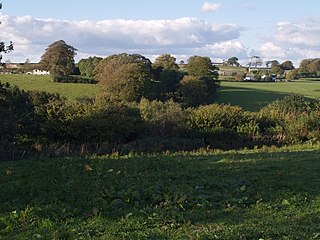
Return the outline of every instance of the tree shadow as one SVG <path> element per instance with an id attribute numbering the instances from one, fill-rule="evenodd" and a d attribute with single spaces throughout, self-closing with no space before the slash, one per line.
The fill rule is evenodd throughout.
<path id="1" fill-rule="evenodd" d="M 263 107 L 267 105 L 271 102 L 275 101 L 279 99 L 282 99 L 291 93 L 282 92 L 268 91 L 249 88 L 243 87 L 238 87 L 222 86 L 218 92 L 218 103 L 221 103 L 233 105 L 237 105 L 248 111 L 259 111 Z M 310 98 L 306 98 L 306 100 L 313 100 Z"/>

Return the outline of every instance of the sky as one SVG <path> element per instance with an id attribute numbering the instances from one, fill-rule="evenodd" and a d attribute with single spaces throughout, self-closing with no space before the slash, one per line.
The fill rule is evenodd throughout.
<path id="1" fill-rule="evenodd" d="M 290 60 L 297 66 L 302 59 L 320 57 L 320 18 L 318 13 L 320 9 L 320 0 L 270 0 L 266 1 L 256 0 L 228 0 L 214 1 L 192 0 L 120 0 L 114 1 L 92 0 L 85 1 L 81 0 L 2 0 L 3 7 L 0 13 L 0 41 L 13 41 L 15 50 L 9 54 L 3 56 L 3 60 L 9 60 L 13 62 L 24 62 L 27 58 L 34 62 L 38 62 L 48 45 L 60 39 L 78 49 L 76 60 L 93 56 L 105 57 L 113 54 L 124 53 L 139 53 L 153 60 L 160 54 L 168 53 L 174 55 L 178 61 L 182 60 L 186 61 L 192 55 L 208 56 L 215 62 L 219 62 L 234 56 L 238 57 L 242 64 L 246 64 L 252 56 L 260 56 L 264 61 L 273 60 L 283 61 Z"/>

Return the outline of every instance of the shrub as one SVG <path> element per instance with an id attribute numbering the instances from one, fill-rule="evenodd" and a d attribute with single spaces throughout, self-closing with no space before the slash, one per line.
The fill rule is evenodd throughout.
<path id="1" fill-rule="evenodd" d="M 53 82 L 66 83 L 74 83 L 91 84 L 97 84 L 97 81 L 93 79 L 84 77 L 83 76 L 75 75 L 71 75 L 67 76 L 53 76 Z"/>
<path id="2" fill-rule="evenodd" d="M 140 113 L 142 118 L 148 125 L 150 130 L 157 135 L 163 136 L 167 136 L 174 135 L 175 130 L 180 126 L 185 119 L 185 114 L 181 107 L 178 103 L 173 102 L 173 99 L 166 102 L 156 101 L 150 101 L 144 98 L 140 102 Z"/>

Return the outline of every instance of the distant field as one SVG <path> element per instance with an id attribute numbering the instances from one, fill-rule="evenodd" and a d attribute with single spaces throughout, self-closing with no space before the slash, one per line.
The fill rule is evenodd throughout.
<path id="1" fill-rule="evenodd" d="M 228 104 L 241 106 L 246 110 L 255 111 L 275 100 L 280 99 L 292 93 L 297 93 L 302 94 L 306 97 L 312 99 L 320 99 L 320 80 L 305 79 L 292 82 L 237 82 L 221 81 L 221 87 L 219 91 L 219 97 L 218 102 Z M 65 83 L 57 83 L 51 82 L 50 76 L 20 75 L 16 74 L 14 75 L 0 75 L 0 82 L 8 82 L 12 85 L 16 85 L 21 88 L 27 90 L 37 90 L 58 93 L 69 98 L 74 98 L 88 96 L 93 96 L 101 90 L 100 85 Z"/>
<path id="2" fill-rule="evenodd" d="M 320 81 L 304 80 L 298 80 L 300 81 L 288 82 L 233 82 L 221 81 L 221 87 L 219 92 L 219 96 L 218 103 L 224 103 L 234 105 L 238 105 L 242 107 L 246 110 L 254 111 L 258 110 L 262 107 L 275 100 L 280 99 L 292 93 L 303 94 L 306 98 L 315 99 L 320 99 Z"/>
<path id="3" fill-rule="evenodd" d="M 100 85 L 86 84 L 62 83 L 58 83 L 52 82 L 50 76 L 23 75 L 19 74 L 13 74 L 11 75 L 0 75 L 0 82 L 4 83 L 8 81 L 11 85 L 15 85 L 22 89 L 30 91 L 45 91 L 54 93 L 58 93 L 63 96 L 70 98 L 73 98 L 89 96 L 93 96 L 100 91 Z"/>

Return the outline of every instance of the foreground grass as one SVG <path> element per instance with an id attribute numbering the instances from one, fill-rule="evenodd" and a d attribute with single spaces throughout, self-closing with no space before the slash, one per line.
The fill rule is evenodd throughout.
<path id="1" fill-rule="evenodd" d="M 48 159 L 16 162 L 5 162 L 0 164 L 0 239 L 7 239 L 265 239 L 320 239 L 320 171 L 319 150 L 314 149 L 309 151 L 285 152 L 230 152 L 217 154 L 199 155 L 139 156 Z"/>
<path id="2" fill-rule="evenodd" d="M 100 85 L 88 84 L 62 83 L 58 83 L 52 82 L 50 76 L 41 76 L 21 74 L 14 74 L 6 75 L 0 74 L 0 82 L 4 83 L 8 82 L 12 85 L 15 85 L 22 89 L 29 91 L 45 91 L 53 93 L 57 93 L 68 98 L 90 97 L 93 96 L 100 91 Z"/>
<path id="3" fill-rule="evenodd" d="M 320 81 L 300 80 L 301 81 L 283 82 L 231 82 L 221 81 L 221 87 L 218 93 L 219 97 L 217 102 L 234 105 L 238 105 L 242 107 L 246 110 L 255 111 L 259 110 L 262 107 L 275 100 L 280 99 L 292 93 L 301 94 L 310 99 L 320 99 Z"/>

